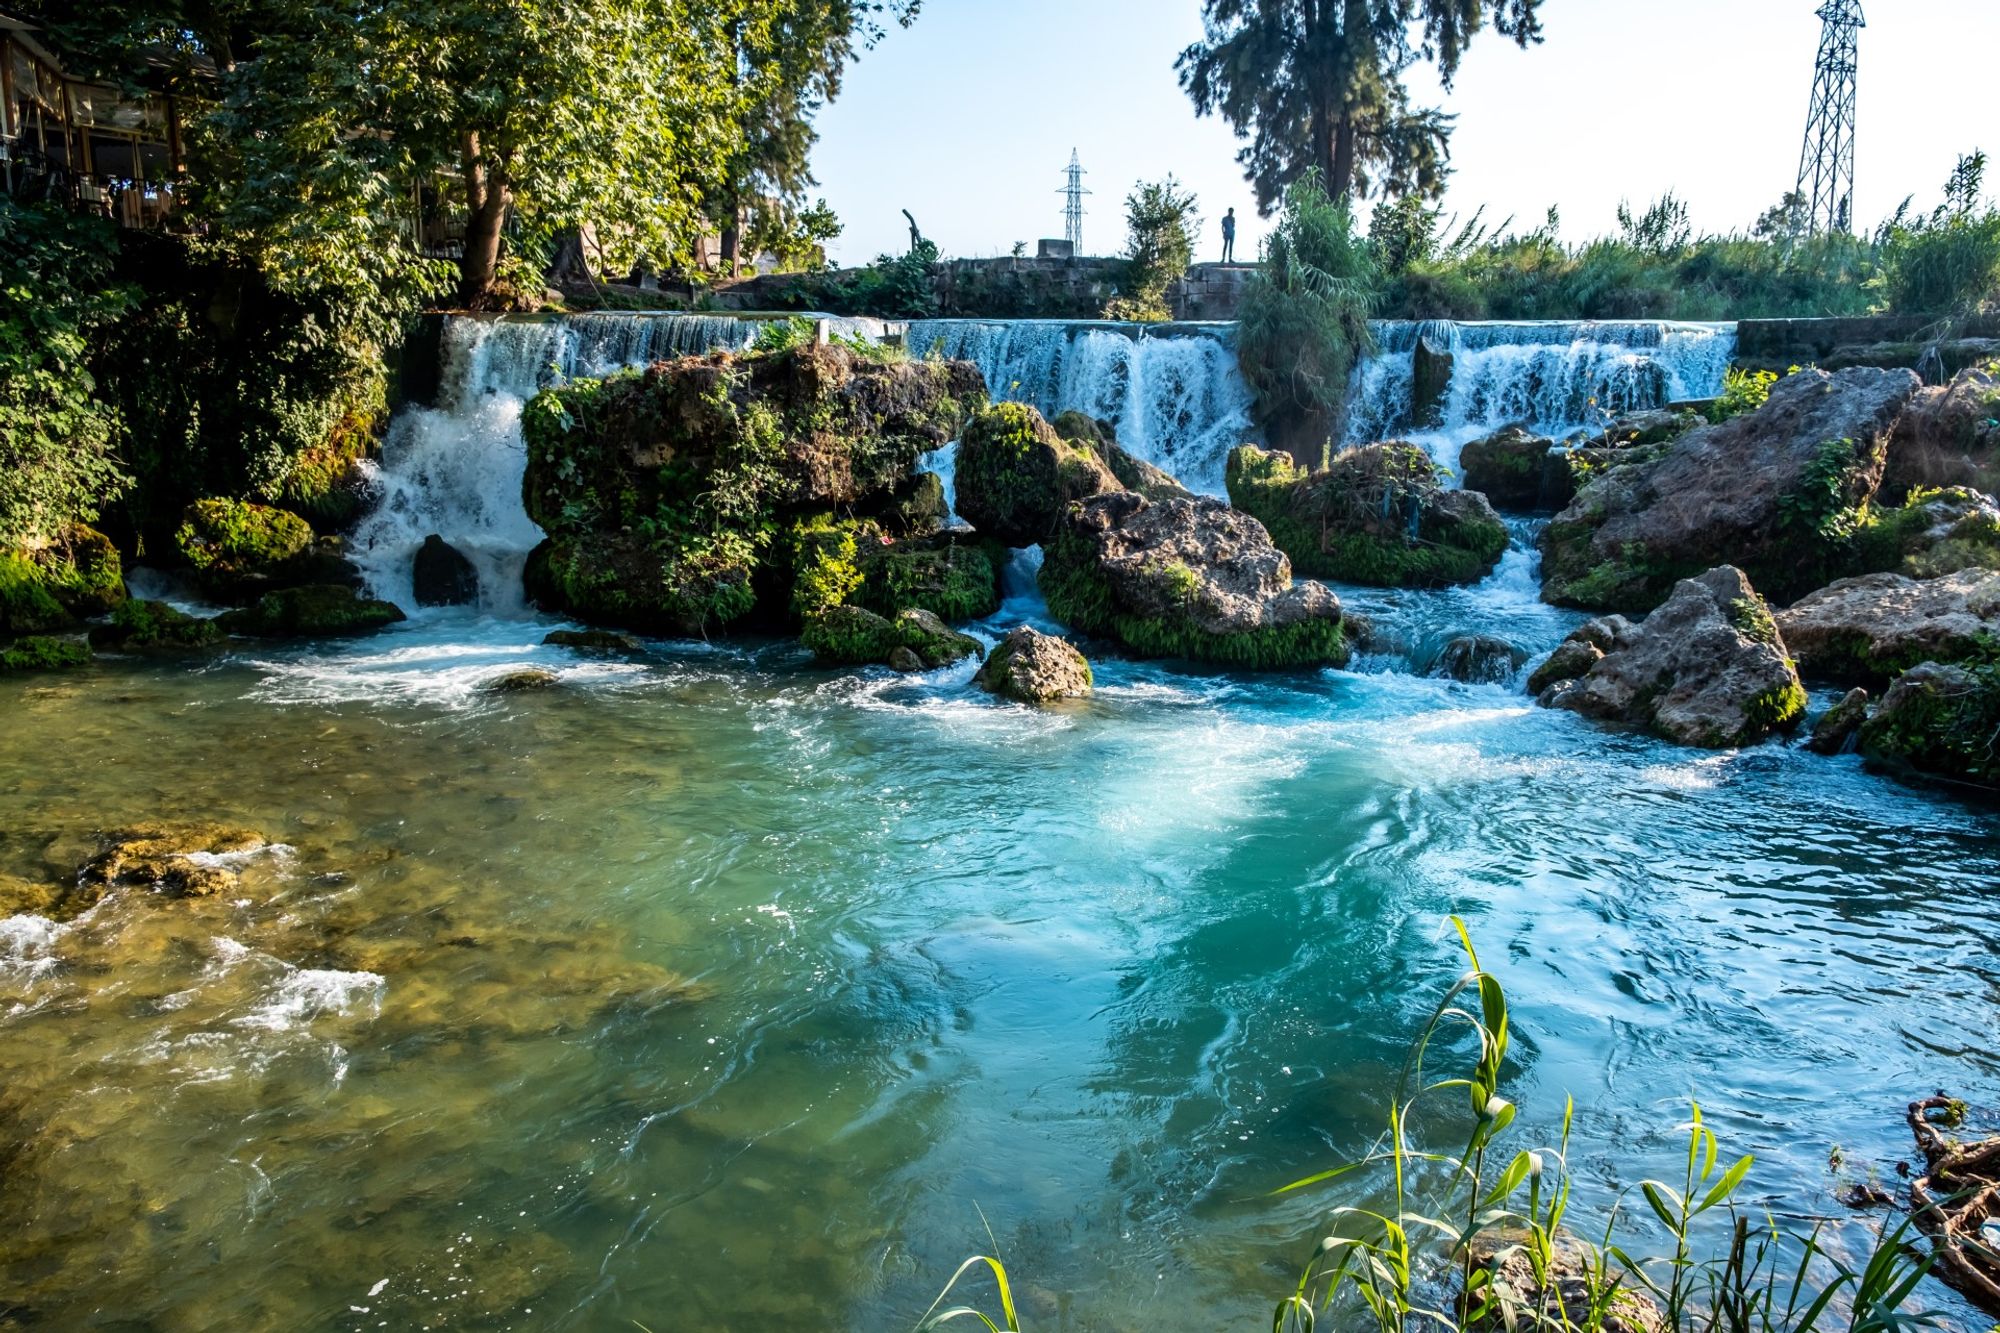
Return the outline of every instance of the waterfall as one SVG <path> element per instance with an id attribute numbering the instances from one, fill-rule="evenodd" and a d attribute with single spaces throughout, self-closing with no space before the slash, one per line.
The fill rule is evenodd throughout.
<path id="1" fill-rule="evenodd" d="M 539 390 L 578 376 L 596 376 L 680 355 L 749 346 L 759 325 L 755 319 L 731 316 L 642 313 L 597 313 L 546 318 L 446 317 L 443 333 L 443 376 L 436 407 L 404 409 L 391 423 L 375 473 L 379 503 L 359 524 L 348 545 L 374 594 L 414 610 L 410 573 L 412 556 L 427 534 L 437 532 L 471 559 L 479 572 L 482 610 L 518 613 L 522 603 L 520 572 L 526 556 L 543 536 L 524 511 L 521 494 L 526 455 L 520 427 L 521 408 Z M 882 326 L 874 320 L 832 320 L 839 332 L 879 338 Z"/>
<path id="2" fill-rule="evenodd" d="M 1255 435 L 1250 416 L 1250 396 L 1236 368 L 1233 326 L 1180 324 L 1153 329 L 1143 325 L 1035 320 L 1000 321 L 923 320 L 910 324 L 905 341 L 911 355 L 971 360 L 981 368 L 993 400 L 1031 403 L 1047 417 L 1072 409 L 1112 423 L 1122 448 L 1172 473 L 1191 488 L 1220 495 L 1228 450 Z"/>
<path id="3" fill-rule="evenodd" d="M 1557 439 L 1621 413 L 1718 395 L 1735 348 L 1735 325 L 1647 321 L 1480 323 L 1428 321 L 1376 323 L 1378 350 L 1358 367 L 1350 403 L 1348 438 L 1353 443 L 1413 436 L 1430 447 L 1444 465 L 1454 467 L 1461 444 L 1517 422 Z M 1412 421 L 1415 354 L 1420 339 L 1453 356 L 1453 367 L 1438 426 L 1419 430 Z"/>

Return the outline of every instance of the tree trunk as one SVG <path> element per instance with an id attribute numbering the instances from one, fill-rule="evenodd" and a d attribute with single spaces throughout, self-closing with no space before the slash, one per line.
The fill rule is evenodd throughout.
<path id="1" fill-rule="evenodd" d="M 487 303 L 495 282 L 501 242 L 501 231 L 512 196 L 503 172 L 497 172 L 482 151 L 477 132 L 466 134 L 462 169 L 468 209 L 463 252 L 460 263 L 460 303 L 477 310 Z"/>
<path id="2" fill-rule="evenodd" d="M 1356 162 L 1357 134 L 1353 116 L 1344 112 L 1340 116 L 1337 128 L 1333 136 L 1334 146 L 1331 155 L 1331 166 L 1327 173 L 1327 185 L 1330 198 L 1346 199 L 1351 193 Z"/>
<path id="3" fill-rule="evenodd" d="M 720 232 L 721 266 L 727 276 L 733 278 L 740 275 L 741 249 L 741 228 L 739 219 L 733 216 Z"/>

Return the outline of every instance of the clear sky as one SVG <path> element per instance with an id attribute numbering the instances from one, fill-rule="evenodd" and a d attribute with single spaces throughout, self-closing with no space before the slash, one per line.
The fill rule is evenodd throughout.
<path id="1" fill-rule="evenodd" d="M 1261 229 L 1225 123 L 1196 117 L 1172 70 L 1177 53 L 1200 35 L 1200 0 L 928 0 L 915 27 L 894 32 L 850 71 L 843 96 L 822 114 L 816 164 L 822 193 L 847 225 L 831 252 L 837 263 L 860 263 L 906 244 L 905 206 L 948 255 L 993 256 L 1062 232 L 1060 185 L 1073 146 L 1089 173 L 1085 251 L 1112 254 L 1123 246 L 1122 199 L 1134 181 L 1175 174 L 1199 194 L 1206 238 L 1198 258 L 1217 258 L 1217 221 L 1230 205 L 1240 214 L 1239 253 L 1253 256 Z M 1794 184 L 1820 27 L 1816 0 L 1544 0 L 1545 43 L 1523 53 L 1488 30 L 1472 48 L 1448 97 L 1420 72 L 1412 84 L 1422 100 L 1460 113 L 1448 209 L 1533 226 L 1554 203 L 1570 240 L 1612 231 L 1619 200 L 1643 204 L 1670 187 L 1688 202 L 1701 229 L 1742 229 Z M 1933 205 L 1958 154 L 1982 146 L 1996 159 L 1988 187 L 2000 190 L 2000 0 L 1866 0 L 1869 27 L 1862 33 L 1856 215 L 1869 228 L 1908 195 Z"/>

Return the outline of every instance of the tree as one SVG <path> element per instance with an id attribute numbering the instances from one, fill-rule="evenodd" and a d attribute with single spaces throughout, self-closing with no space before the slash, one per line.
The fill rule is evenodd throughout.
<path id="1" fill-rule="evenodd" d="M 806 191 L 817 183 L 810 170 L 810 151 L 818 139 L 812 118 L 838 94 L 846 65 L 883 36 L 882 15 L 905 27 L 915 20 L 922 0 L 766 0 L 753 11 L 740 14 L 728 32 L 734 56 L 733 83 L 737 112 L 734 136 L 704 203 L 711 222 L 720 227 L 724 270 L 733 275 L 740 267 L 743 237 L 784 257 L 834 235 L 805 236 L 815 224 L 824 232 L 825 219 L 804 207 Z"/>
<path id="2" fill-rule="evenodd" d="M 1196 196 L 1171 176 L 1161 182 L 1139 182 L 1127 197 L 1128 243 L 1126 253 L 1128 266 L 1124 293 L 1110 302 L 1105 311 L 1105 318 L 1155 322 L 1172 318 L 1166 295 L 1170 284 L 1184 276 L 1192 260 L 1199 220 Z"/>
<path id="3" fill-rule="evenodd" d="M 1199 115 L 1220 114 L 1248 144 L 1237 155 L 1256 191 L 1260 211 L 1268 216 L 1290 185 L 1315 170 L 1332 198 L 1369 193 L 1439 195 L 1443 190 L 1454 118 L 1438 110 L 1412 107 L 1401 77 L 1416 62 L 1433 63 L 1449 89 L 1467 45 L 1487 23 L 1525 48 L 1541 39 L 1537 0 L 1315 0 L 1204 0 L 1204 39 L 1184 49 L 1175 65 Z"/>

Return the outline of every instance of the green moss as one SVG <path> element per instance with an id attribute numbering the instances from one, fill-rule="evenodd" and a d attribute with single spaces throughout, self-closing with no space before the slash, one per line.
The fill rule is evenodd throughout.
<path id="1" fill-rule="evenodd" d="M 900 648 L 912 652 L 924 668 L 937 668 L 984 651 L 976 639 L 950 631 L 933 615 L 920 611 L 906 611 L 890 619 L 855 606 L 838 606 L 807 619 L 801 639 L 821 662 L 832 665 L 887 664 Z"/>
<path id="2" fill-rule="evenodd" d="M 1900 680 L 1860 732 L 1860 746 L 1865 754 L 1942 776 L 2000 788 L 2000 642 L 1988 638 L 1977 658 L 1933 674 L 1927 681 Z"/>
<path id="3" fill-rule="evenodd" d="M 970 422 L 959 445 L 956 476 L 960 512 L 982 533 L 1013 546 L 1033 545 L 1053 530 L 1067 503 L 1118 487 L 1089 445 L 1062 437 L 1031 406 L 1007 401 L 989 407 Z"/>
<path id="4" fill-rule="evenodd" d="M 1350 654 L 1341 622 L 1317 619 L 1234 634 L 1217 634 L 1204 629 L 1183 609 L 1161 616 L 1137 616 L 1117 606 L 1109 583 L 1097 572 L 1094 549 L 1087 539 L 1063 532 L 1046 545 L 1039 583 L 1052 615 L 1078 632 L 1119 640 L 1139 657 L 1178 658 L 1253 670 L 1346 665 Z"/>
<path id="5" fill-rule="evenodd" d="M 1781 729 L 1794 723 L 1804 715 L 1808 701 L 1806 693 L 1796 680 L 1767 690 L 1754 697 L 1745 708 L 1745 714 L 1751 726 L 1759 733 Z"/>
<path id="6" fill-rule="evenodd" d="M 140 652 L 171 652 L 203 649 L 219 643 L 224 635 L 217 621 L 190 616 L 165 603 L 133 599 L 121 604 L 113 614 L 110 624 L 95 627 L 90 634 L 91 645 L 106 650 Z"/>
<path id="7" fill-rule="evenodd" d="M 35 634 L 67 627 L 73 619 L 50 590 L 46 573 L 38 563 L 17 552 L 0 551 L 0 637 Z"/>
<path id="8" fill-rule="evenodd" d="M 853 601 L 875 613 L 889 617 L 908 609 L 926 609 L 948 623 L 982 619 L 998 611 L 1001 601 L 998 572 L 1005 548 L 944 537 L 922 546 L 898 545 L 864 553 L 862 563 L 864 581 Z"/>
<path id="9" fill-rule="evenodd" d="M 91 653 L 84 644 L 70 639 L 48 636 L 29 636 L 18 639 L 0 651 L 0 673 L 9 673 L 66 669 L 83 665 L 91 661 Z"/>
<path id="10" fill-rule="evenodd" d="M 231 576 L 267 568 L 302 554 L 312 542 L 312 529 L 301 517 L 278 508 L 221 497 L 196 501 L 189 509 L 174 539 L 182 554 L 197 571 Z"/>
<path id="11" fill-rule="evenodd" d="M 859 552 L 858 539 L 880 544 L 880 527 L 869 521 L 838 520 L 826 513 L 792 521 L 781 537 L 781 553 L 791 572 L 790 610 L 803 620 L 845 603 L 862 585 L 863 575 L 856 562 Z"/>
<path id="12" fill-rule="evenodd" d="M 1762 597 L 1749 597 L 1734 600 L 1730 604 L 1729 612 L 1732 623 L 1740 634 L 1755 642 L 1771 645 L 1779 642 L 1778 627 Z"/>
<path id="13" fill-rule="evenodd" d="M 258 637 L 293 638 L 342 636 L 374 631 L 405 619 L 404 612 L 390 603 L 360 597 L 350 588 L 338 585 L 309 585 L 266 593 L 250 608 L 225 613 L 217 623 L 227 632 Z"/>

